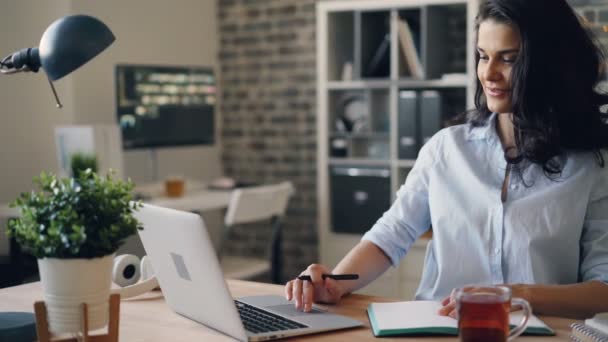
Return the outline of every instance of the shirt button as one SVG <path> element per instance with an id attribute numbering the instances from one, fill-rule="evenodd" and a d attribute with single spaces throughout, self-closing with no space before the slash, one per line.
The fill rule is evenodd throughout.
<path id="1" fill-rule="evenodd" d="M 494 254 L 497 255 L 499 254 L 500 250 L 499 248 L 495 248 L 494 250 Z"/>

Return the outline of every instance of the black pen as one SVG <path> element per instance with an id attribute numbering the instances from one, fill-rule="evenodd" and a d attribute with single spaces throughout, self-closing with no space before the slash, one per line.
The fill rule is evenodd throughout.
<path id="1" fill-rule="evenodd" d="M 322 274 L 322 279 L 330 278 L 336 280 L 355 280 L 359 278 L 359 274 Z M 312 281 L 310 275 L 303 275 L 296 277 L 300 280 Z"/>

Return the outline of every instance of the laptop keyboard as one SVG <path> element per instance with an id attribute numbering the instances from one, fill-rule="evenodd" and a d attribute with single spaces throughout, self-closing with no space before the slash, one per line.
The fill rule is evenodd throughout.
<path id="1" fill-rule="evenodd" d="M 240 316 L 246 330 L 255 333 L 261 333 L 303 328 L 307 328 L 307 326 L 280 316 L 261 309 L 235 300 L 235 303 L 239 312 Z"/>

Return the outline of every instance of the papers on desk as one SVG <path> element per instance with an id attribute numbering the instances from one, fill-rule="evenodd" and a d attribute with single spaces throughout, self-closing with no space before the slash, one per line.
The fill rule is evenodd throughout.
<path id="1" fill-rule="evenodd" d="M 367 310 L 373 333 L 375 337 L 392 336 L 423 335 L 458 335 L 458 329 L 457 320 L 450 317 L 437 315 L 437 313 L 441 306 L 440 302 L 432 301 L 403 301 L 405 302 L 382 303 L 373 303 L 369 305 Z M 555 335 L 555 332 L 534 315 L 529 318 L 528 326 L 523 334 L 536 335 Z M 511 312 L 510 322 L 512 326 L 516 326 L 521 320 L 522 316 L 521 312 Z"/>
<path id="2" fill-rule="evenodd" d="M 608 341 L 608 312 L 596 314 L 593 318 L 587 319 L 583 322 L 576 322 L 571 325 L 572 330 L 570 335 L 571 340 L 584 342 L 588 341 L 597 342 L 604 342 Z"/>

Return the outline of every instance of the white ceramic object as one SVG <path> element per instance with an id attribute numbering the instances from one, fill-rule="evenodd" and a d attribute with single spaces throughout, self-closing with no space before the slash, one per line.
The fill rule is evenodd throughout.
<path id="1" fill-rule="evenodd" d="M 91 259 L 69 259 L 47 258 L 38 260 L 40 276 L 43 289 L 48 319 L 49 329 L 52 334 L 74 333 L 81 331 L 81 303 L 87 303 L 88 309 L 88 318 L 89 330 L 99 329 L 107 325 L 109 304 L 108 303 L 111 285 L 112 269 L 114 254 L 103 257 Z"/>

